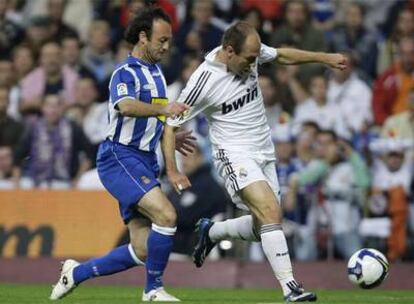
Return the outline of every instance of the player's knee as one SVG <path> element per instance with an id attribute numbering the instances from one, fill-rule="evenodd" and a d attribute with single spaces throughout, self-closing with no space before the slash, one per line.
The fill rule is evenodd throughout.
<path id="1" fill-rule="evenodd" d="M 177 215 L 175 210 L 171 205 L 171 208 L 167 208 L 160 213 L 155 221 L 155 225 L 156 224 L 163 227 L 175 227 L 176 225 L 177 219 Z"/>
<path id="2" fill-rule="evenodd" d="M 260 225 L 274 223 L 281 223 L 282 221 L 282 216 L 281 211 L 279 206 L 275 204 L 267 204 L 253 211 L 253 213 L 257 220 Z"/>

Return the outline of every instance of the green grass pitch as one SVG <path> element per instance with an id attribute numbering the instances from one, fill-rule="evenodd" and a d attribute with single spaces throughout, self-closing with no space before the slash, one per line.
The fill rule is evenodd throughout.
<path id="1" fill-rule="evenodd" d="M 283 303 L 281 296 L 280 290 L 258 289 L 201 289 L 179 288 L 170 288 L 171 293 L 182 299 L 183 303 L 219 303 L 221 304 L 230 303 L 245 304 L 243 303 L 272 304 L 276 304 Z M 350 291 L 322 290 L 317 291 L 319 299 L 317 303 L 324 304 L 369 304 L 367 303 L 380 304 L 384 303 L 391 304 L 414 304 L 414 291 L 409 291 L 363 290 L 355 289 Z M 66 298 L 58 302 L 64 304 L 79 304 L 83 303 L 88 304 L 132 304 L 140 303 L 142 288 L 105 286 L 81 286 L 73 293 Z M 0 285 L 0 304 L 49 304 L 52 302 L 48 298 L 51 288 L 44 285 Z"/>

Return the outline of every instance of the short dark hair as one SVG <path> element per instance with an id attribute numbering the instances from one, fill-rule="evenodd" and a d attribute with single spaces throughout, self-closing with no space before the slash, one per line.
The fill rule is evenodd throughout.
<path id="1" fill-rule="evenodd" d="M 331 129 L 320 129 L 317 135 L 319 136 L 322 135 L 326 135 L 331 136 L 332 139 L 335 143 L 338 139 L 338 137 L 335 131 Z"/>
<path id="2" fill-rule="evenodd" d="M 163 20 L 171 24 L 171 20 L 169 16 L 160 8 L 154 7 L 148 7 L 150 8 L 145 8 L 139 11 L 138 12 L 128 26 L 125 32 L 125 40 L 130 43 L 134 45 L 138 43 L 139 39 L 139 32 L 144 31 L 149 39 L 151 38 L 153 23 L 156 20 Z"/>
<path id="3" fill-rule="evenodd" d="M 249 34 L 255 31 L 255 30 L 249 23 L 241 21 L 242 22 L 238 22 L 227 29 L 224 33 L 222 40 L 222 47 L 224 48 L 228 46 L 232 46 L 236 54 L 240 54 L 241 51 L 246 39 Z"/>

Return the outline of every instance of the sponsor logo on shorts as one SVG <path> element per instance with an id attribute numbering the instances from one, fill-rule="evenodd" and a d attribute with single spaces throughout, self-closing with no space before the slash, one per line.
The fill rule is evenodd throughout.
<path id="1" fill-rule="evenodd" d="M 144 176 L 141 176 L 141 181 L 145 184 L 149 184 L 151 181 L 148 177 Z"/>

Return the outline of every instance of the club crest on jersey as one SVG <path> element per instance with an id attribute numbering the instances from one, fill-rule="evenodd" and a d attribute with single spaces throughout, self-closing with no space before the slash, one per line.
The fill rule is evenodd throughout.
<path id="1" fill-rule="evenodd" d="M 238 174 L 240 179 L 243 179 L 247 177 L 248 173 L 248 171 L 244 168 L 240 168 Z"/>
<path id="2" fill-rule="evenodd" d="M 128 93 L 127 85 L 124 83 L 121 83 L 117 84 L 117 92 L 118 96 L 127 95 Z"/>
<path id="3" fill-rule="evenodd" d="M 155 86 L 152 84 L 148 83 L 144 85 L 143 84 L 143 89 L 146 90 L 151 90 L 155 89 Z"/>
<path id="4" fill-rule="evenodd" d="M 222 105 L 222 114 L 227 114 L 238 109 L 243 107 L 244 105 L 249 103 L 255 99 L 258 95 L 258 89 L 256 85 L 253 89 L 247 89 L 247 93 L 236 100 L 229 103 L 225 102 Z"/>

